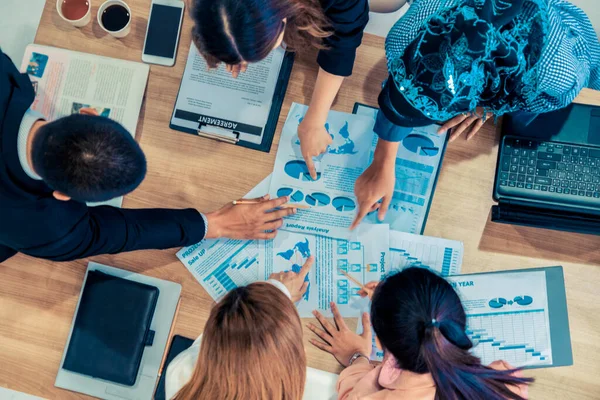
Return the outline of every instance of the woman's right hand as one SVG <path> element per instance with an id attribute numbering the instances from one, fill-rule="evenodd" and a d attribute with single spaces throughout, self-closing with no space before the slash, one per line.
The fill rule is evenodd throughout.
<path id="1" fill-rule="evenodd" d="M 242 63 L 234 65 L 227 64 L 225 65 L 227 73 L 228 72 L 230 72 L 233 78 L 237 78 L 240 72 L 246 72 L 249 63 L 243 62 Z"/>
<path id="2" fill-rule="evenodd" d="M 363 298 L 367 296 L 371 299 L 376 288 L 379 284 L 381 282 L 377 281 L 372 281 L 364 285 L 364 289 L 362 288 L 359 290 L 358 294 Z"/>
<path id="3" fill-rule="evenodd" d="M 314 165 L 313 158 L 327 151 L 328 146 L 332 143 L 333 140 L 331 136 L 327 131 L 321 121 L 313 121 L 311 117 L 307 115 L 298 126 L 298 135 L 300 143 L 301 152 L 306 164 L 311 177 L 313 180 L 317 180 L 317 173 Z"/>
<path id="4" fill-rule="evenodd" d="M 284 284 L 290 292 L 292 302 L 296 303 L 302 299 L 308 288 L 309 283 L 306 278 L 314 262 L 314 256 L 310 256 L 303 265 L 299 273 L 291 271 L 270 274 L 272 275 L 268 278 L 276 280 Z"/>

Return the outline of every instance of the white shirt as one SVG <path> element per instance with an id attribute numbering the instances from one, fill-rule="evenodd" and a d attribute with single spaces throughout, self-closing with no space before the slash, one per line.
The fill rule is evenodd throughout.
<path id="1" fill-rule="evenodd" d="M 34 172 L 28 162 L 27 151 L 27 142 L 33 126 L 37 121 L 46 119 L 45 117 L 39 112 L 28 109 L 24 115 L 18 132 L 17 145 L 18 156 L 21 166 L 24 171 L 31 179 L 38 180 L 42 180 L 42 178 Z"/>
<path id="2" fill-rule="evenodd" d="M 168 366 L 166 371 L 165 384 L 166 399 L 171 400 L 182 387 L 188 383 L 194 372 L 200 350 L 202 335 L 200 335 L 193 343 L 190 348 L 187 349 L 174 358 Z M 308 368 L 304 395 L 304 399 L 310 400 L 317 399 L 332 399 L 337 398 L 336 393 L 336 384 L 338 375 L 310 368 Z M 277 287 L 291 299 L 290 291 L 281 282 L 274 280 L 266 281 Z"/>

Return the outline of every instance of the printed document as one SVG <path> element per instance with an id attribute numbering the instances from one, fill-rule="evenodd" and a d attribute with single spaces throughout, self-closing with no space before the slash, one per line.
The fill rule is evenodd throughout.
<path id="1" fill-rule="evenodd" d="M 66 116 L 79 113 L 81 109 L 93 109 L 101 116 L 112 119 L 120 123 L 135 137 L 139 117 L 149 72 L 149 66 L 141 63 L 121 60 L 40 45 L 31 45 L 27 47 L 20 71 L 29 74 L 36 96 L 31 108 L 41 113 L 50 121 Z M 104 205 L 121 206 L 123 197 L 119 197 L 103 203 L 90 203 L 89 206 Z"/>
<path id="2" fill-rule="evenodd" d="M 545 271 L 532 271 L 530 272 L 514 272 L 452 276 L 448 278 L 459 294 L 467 315 L 467 333 L 475 345 L 472 352 L 481 359 L 483 364 L 487 365 L 496 360 L 504 360 L 515 367 L 552 365 L 552 352 Z"/>
<path id="3" fill-rule="evenodd" d="M 223 238 L 205 240 L 197 244 L 183 248 L 176 254 L 179 259 L 214 300 L 218 301 L 229 291 L 238 287 L 245 286 L 261 279 L 258 274 L 258 264 L 261 258 L 257 241 L 237 240 Z M 259 198 L 268 192 L 271 176 L 269 175 L 249 192 L 245 198 Z"/>
<path id="4" fill-rule="evenodd" d="M 288 271 L 299 272 L 309 255 L 315 256 L 315 262 L 306 279 L 309 284 L 306 294 L 297 305 L 300 316 L 310 318 L 313 310 L 320 310 L 325 316 L 331 316 L 330 303 L 335 301 L 343 317 L 357 317 L 368 303 L 368 298 L 361 298 L 358 293 L 360 287 L 345 276 L 342 270 L 363 284 L 379 279 L 389 262 L 388 254 L 389 246 L 389 228 L 385 225 L 369 225 L 358 228 L 358 237 L 354 240 L 340 239 L 294 232 L 280 231 L 274 240 L 260 242 L 259 247 L 264 248 L 265 262 L 259 265 L 259 278 L 264 281 L 273 273 Z"/>
<path id="5" fill-rule="evenodd" d="M 258 144 L 262 143 L 262 134 L 268 119 L 285 52 L 282 46 L 271 52 L 267 58 L 257 63 L 249 64 L 246 72 L 241 73 L 234 79 L 225 69 L 225 65 L 221 64 L 215 69 L 209 70 L 206 62 L 192 42 L 171 122 L 172 125 L 227 137 L 235 138 L 234 132 L 238 132 L 240 140 Z"/>
<path id="6" fill-rule="evenodd" d="M 389 271 L 394 272 L 410 267 L 420 267 L 432 270 L 443 276 L 455 275 L 460 274 L 461 270 L 464 251 L 464 245 L 462 242 L 395 231 L 390 231 L 390 266 Z M 383 352 L 381 348 L 377 343 L 375 335 L 373 334 L 371 360 L 381 361 L 383 358 Z M 362 319 L 359 318 L 356 332 L 360 334 L 363 330 L 362 323 Z M 370 304 L 363 311 L 368 313 Z M 384 278 L 384 273 L 382 276 L 376 280 L 380 280 Z"/>
<path id="7" fill-rule="evenodd" d="M 283 229 L 299 232 L 319 234 L 332 237 L 346 238 L 350 236 L 349 228 L 357 212 L 357 202 L 354 193 L 354 185 L 356 180 L 368 166 L 371 146 L 373 142 L 373 119 L 368 117 L 333 111 L 329 112 L 326 127 L 333 140 L 326 153 L 318 158 L 315 165 L 317 169 L 317 179 L 313 182 L 301 153 L 297 129 L 307 110 L 307 106 L 294 103 L 291 108 L 282 132 L 276 159 L 269 193 L 273 197 L 290 196 L 291 202 L 311 206 L 309 210 L 298 209 L 296 214 L 285 219 Z"/>
<path id="8" fill-rule="evenodd" d="M 389 224 L 391 230 L 420 234 L 424 229 L 431 200 L 433 196 L 438 170 L 441 166 L 447 133 L 437 134 L 438 125 L 432 125 L 415 129 L 401 141 L 397 154 L 395 175 L 396 181 L 393 198 L 383 223 Z M 370 117 L 374 123 L 378 110 L 374 108 L 363 106 L 359 106 L 356 114 Z M 373 212 L 366 218 L 366 222 L 378 223 L 377 212 Z M 372 161 L 378 137 L 374 134 L 371 157 Z"/>

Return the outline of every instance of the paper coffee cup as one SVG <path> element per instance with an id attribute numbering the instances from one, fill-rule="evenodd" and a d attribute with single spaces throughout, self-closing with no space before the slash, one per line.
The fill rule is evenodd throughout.
<path id="1" fill-rule="evenodd" d="M 88 0 L 88 7 L 87 12 L 82 18 L 75 20 L 69 19 L 63 14 L 62 7 L 65 0 L 57 0 L 56 4 L 56 8 L 59 15 L 63 20 L 67 22 L 76 27 L 83 27 L 87 25 L 91 20 L 91 0 Z"/>
<path id="2" fill-rule="evenodd" d="M 97 17 L 98 23 L 103 30 L 108 33 L 114 37 L 119 38 L 124 38 L 130 33 L 131 29 L 132 15 L 130 7 L 122 0 L 108 0 L 102 4 L 98 10 Z M 103 15 L 106 10 L 110 7 L 115 5 L 119 5 L 125 8 L 129 15 L 129 19 L 127 23 L 124 27 L 119 30 L 115 31 L 107 29 L 104 24 L 102 20 Z"/>

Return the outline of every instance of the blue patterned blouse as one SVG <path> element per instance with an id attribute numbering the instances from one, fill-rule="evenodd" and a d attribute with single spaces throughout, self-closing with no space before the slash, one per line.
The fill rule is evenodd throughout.
<path id="1" fill-rule="evenodd" d="M 587 16 L 582 10 L 565 0 L 528 0 L 531 4 L 522 8 L 520 16 L 523 20 L 534 19 L 534 14 L 543 10 L 545 24 L 541 48 L 535 67 L 535 76 L 525 96 L 520 97 L 517 109 L 532 113 L 542 113 L 562 108 L 570 104 L 584 87 L 600 90 L 600 42 Z M 445 10 L 464 4 L 466 0 L 409 0 L 410 7 L 406 14 L 391 29 L 386 40 L 386 53 L 389 71 L 399 91 L 409 90 L 402 83 L 414 83 L 405 68 L 405 63 L 402 59 L 407 48 L 419 37 L 428 21 Z M 422 90 L 413 90 L 414 96 L 404 91 L 405 98 L 416 108 L 422 110 L 440 110 L 429 115 L 433 120 L 446 120 L 450 115 L 442 104 L 422 106 Z M 510 106 L 488 108 L 497 115 L 515 110 L 515 102 Z M 505 0 L 474 0 L 480 3 L 491 1 L 495 10 L 504 6 Z M 400 139 L 390 132 L 392 136 L 380 135 L 383 139 L 395 141 Z M 472 100 L 469 107 L 473 110 L 477 102 Z M 446 75 L 446 64 L 443 68 Z"/>

